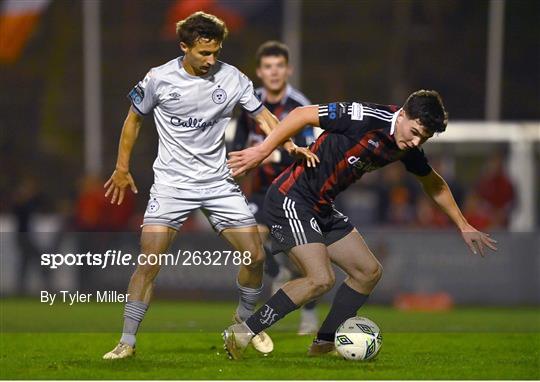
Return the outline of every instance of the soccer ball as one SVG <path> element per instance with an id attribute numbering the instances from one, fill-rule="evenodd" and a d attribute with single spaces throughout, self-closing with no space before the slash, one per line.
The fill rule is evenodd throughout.
<path id="1" fill-rule="evenodd" d="M 378 353 L 382 344 L 382 336 L 379 327 L 373 322 L 366 318 L 357 316 L 348 319 L 340 325 L 335 334 L 335 347 L 340 355 L 349 360 L 368 360 L 374 358 Z"/>

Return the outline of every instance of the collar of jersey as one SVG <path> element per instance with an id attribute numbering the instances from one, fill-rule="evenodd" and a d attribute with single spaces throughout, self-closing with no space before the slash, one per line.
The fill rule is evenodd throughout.
<path id="1" fill-rule="evenodd" d="M 400 109 L 396 111 L 393 115 L 391 122 L 390 135 L 392 136 L 394 134 L 395 130 L 395 125 L 397 117 L 399 113 L 402 109 L 401 107 Z"/>

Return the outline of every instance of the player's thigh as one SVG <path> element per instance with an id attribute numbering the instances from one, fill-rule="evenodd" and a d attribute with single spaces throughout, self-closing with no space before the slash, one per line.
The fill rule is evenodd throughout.
<path id="1" fill-rule="evenodd" d="M 360 233 L 355 228 L 351 232 L 339 240 L 328 246 L 328 252 L 330 260 L 341 268 L 350 276 L 354 278 L 363 277 L 370 277 L 379 273 L 383 270 L 379 262 L 369 248 Z"/>
<path id="2" fill-rule="evenodd" d="M 292 262 L 294 263 L 304 277 L 315 280 L 315 282 L 329 286 L 334 284 L 335 276 L 331 264 L 327 248 L 323 243 L 309 243 L 303 245 L 292 247 L 287 253 Z"/>
<path id="3" fill-rule="evenodd" d="M 262 261 L 264 258 L 264 252 L 262 248 L 262 243 L 259 232 L 258 227 L 255 225 L 249 227 L 227 228 L 223 229 L 220 234 L 234 249 L 243 253 L 248 251 L 252 261 Z"/>
<path id="4" fill-rule="evenodd" d="M 165 225 L 157 225 L 149 224 L 142 227 L 141 240 L 141 251 L 144 253 L 148 253 L 157 254 L 166 252 L 177 235 L 177 230 Z"/>
<path id="5" fill-rule="evenodd" d="M 178 230 L 186 220 L 191 212 L 201 207 L 202 203 L 200 199 L 200 194 L 195 190 L 186 190 L 160 184 L 155 184 L 151 186 L 150 195 L 143 221 L 143 227 L 148 226 L 163 226 L 168 227 L 174 230 Z"/>
<path id="6" fill-rule="evenodd" d="M 257 229 L 258 227 L 259 235 L 263 244 L 269 239 L 269 230 L 267 226 L 262 224 L 258 224 Z"/>
<path id="7" fill-rule="evenodd" d="M 241 229 L 248 228 L 247 233 L 248 237 L 255 230 L 257 224 L 253 214 L 250 209 L 245 197 L 237 184 L 230 181 L 224 181 L 221 185 L 212 189 L 212 195 L 202 201 L 202 210 L 215 230 L 220 233 L 227 229 Z"/>
<path id="8" fill-rule="evenodd" d="M 272 242 L 272 253 L 282 252 L 287 253 L 292 248 L 314 243 L 325 244 L 325 240 L 319 227 L 316 223 L 315 214 L 311 207 L 307 205 L 299 198 L 281 194 L 277 189 L 271 188 L 267 194 L 264 208 L 265 210 L 266 223 L 270 229 L 270 235 Z"/>

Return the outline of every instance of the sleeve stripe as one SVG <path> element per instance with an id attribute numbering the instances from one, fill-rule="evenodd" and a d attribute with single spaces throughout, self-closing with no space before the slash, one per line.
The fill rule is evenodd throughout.
<path id="1" fill-rule="evenodd" d="M 133 107 L 134 111 L 143 116 L 146 116 L 150 113 L 144 113 L 138 108 L 137 107 L 128 95 L 128 99 L 130 99 L 131 106 Z"/>
<path id="2" fill-rule="evenodd" d="M 246 109 L 247 112 L 251 114 L 257 114 L 263 106 L 263 103 L 260 103 L 258 107 L 251 111 Z"/>
<path id="3" fill-rule="evenodd" d="M 363 105 L 363 108 L 367 111 L 373 112 L 374 114 L 378 114 L 392 118 L 393 117 L 393 113 L 380 109 L 372 108 L 365 105 Z"/>

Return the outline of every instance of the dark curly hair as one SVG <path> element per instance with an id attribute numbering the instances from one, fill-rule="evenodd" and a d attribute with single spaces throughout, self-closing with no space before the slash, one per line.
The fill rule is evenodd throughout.
<path id="1" fill-rule="evenodd" d="M 197 40 L 201 38 L 221 42 L 228 36 L 228 30 L 224 21 L 213 15 L 200 11 L 199 11 L 192 14 L 184 20 L 177 22 L 176 27 L 176 32 L 180 42 L 184 42 L 187 46 L 192 47 Z"/>
<path id="2" fill-rule="evenodd" d="M 448 114 L 445 109 L 441 98 L 438 92 L 433 90 L 418 90 L 410 95 L 403 106 L 403 109 L 411 120 L 419 120 L 422 126 L 423 126 L 432 133 L 440 133 L 445 131 L 448 121 Z"/>

